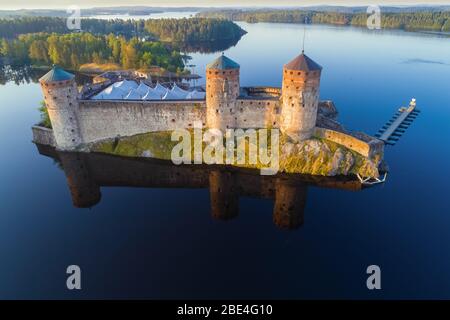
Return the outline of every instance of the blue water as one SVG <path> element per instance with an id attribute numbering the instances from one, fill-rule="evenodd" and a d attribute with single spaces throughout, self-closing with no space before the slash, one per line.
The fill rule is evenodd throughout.
<path id="1" fill-rule="evenodd" d="M 322 26 L 307 26 L 305 52 L 323 67 L 321 98 L 334 100 L 340 112 L 340 120 L 347 128 L 375 133 L 399 107 L 415 97 L 422 112 L 397 145 L 386 149 L 386 160 L 390 167 L 389 180 L 382 186 L 357 192 L 309 187 L 302 227 L 289 231 L 279 230 L 272 221 L 273 200 L 240 196 L 238 217 L 225 222 L 211 218 L 210 197 L 208 189 L 187 189 L 102 187 L 102 201 L 90 209 L 74 208 L 64 173 L 52 159 L 40 155 L 31 141 L 31 125 L 38 121 L 37 107 L 42 98 L 39 86 L 34 83 L 17 85 L 10 83 L 0 87 L 0 169 L 0 298 L 450 298 L 450 203 L 448 199 L 450 119 L 450 38 L 395 31 L 380 31 Z M 304 26 L 284 24 L 240 24 L 249 33 L 225 54 L 241 64 L 241 85 L 281 85 L 281 66 L 300 52 Z M 82 272 L 82 291 L 66 290 L 66 267 L 72 264 L 80 265 Z M 366 287 L 366 267 L 373 264 L 380 265 L 382 290 L 370 292 Z M 205 64 L 218 54 L 192 54 L 197 73 L 203 73 Z"/>

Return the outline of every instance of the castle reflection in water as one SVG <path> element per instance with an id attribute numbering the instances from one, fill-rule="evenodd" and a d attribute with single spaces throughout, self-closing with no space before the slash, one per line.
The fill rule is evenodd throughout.
<path id="1" fill-rule="evenodd" d="M 78 208 L 91 208 L 101 201 L 101 187 L 110 187 L 117 186 L 155 188 L 209 188 L 211 203 L 211 214 L 214 219 L 225 220 L 236 218 L 239 212 L 239 197 L 244 196 L 270 199 L 274 199 L 273 221 L 276 226 L 283 229 L 295 229 L 303 224 L 308 186 L 342 189 L 354 191 L 362 190 L 362 186 L 359 181 L 336 177 L 332 178 L 312 176 L 291 175 L 259 176 L 259 171 L 251 170 L 199 165 L 189 165 L 177 166 L 167 161 L 118 157 L 103 154 L 89 153 L 60 152 L 50 147 L 37 145 L 39 153 L 52 158 L 59 163 L 65 173 L 72 198 L 73 205 Z"/>

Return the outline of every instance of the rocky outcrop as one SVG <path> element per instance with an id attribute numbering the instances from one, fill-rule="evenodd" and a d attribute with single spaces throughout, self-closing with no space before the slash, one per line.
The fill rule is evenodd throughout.
<path id="1" fill-rule="evenodd" d="M 297 143 L 286 142 L 282 145 L 280 156 L 280 170 L 287 173 L 297 173 L 314 175 L 331 176 L 357 174 L 366 177 L 379 177 L 379 159 L 370 159 L 344 147 L 327 140 L 319 139 L 311 139 Z"/>
<path id="2" fill-rule="evenodd" d="M 282 136 L 280 143 L 279 164 L 279 172 L 326 176 L 353 175 L 359 174 L 365 177 L 379 177 L 379 173 L 378 168 L 380 164 L 381 157 L 368 158 L 356 152 L 336 143 L 324 139 L 314 138 L 296 143 L 290 141 L 288 137 Z M 159 132 L 121 138 L 117 141 L 110 140 L 95 144 L 90 147 L 91 151 L 130 157 L 148 157 L 165 160 L 171 160 L 171 153 L 172 149 L 177 143 L 171 141 L 171 132 Z M 240 167 L 261 168 L 259 165 L 247 165 L 239 165 Z"/>

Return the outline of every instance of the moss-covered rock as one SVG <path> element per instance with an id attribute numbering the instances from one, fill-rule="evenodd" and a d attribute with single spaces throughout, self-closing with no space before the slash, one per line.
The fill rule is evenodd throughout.
<path id="1" fill-rule="evenodd" d="M 290 142 L 287 137 L 282 136 L 280 139 L 280 147 L 279 172 L 329 176 L 359 174 L 365 177 L 379 177 L 378 167 L 381 160 L 379 157 L 372 159 L 367 158 L 355 152 L 333 142 L 324 139 L 314 138 L 297 143 Z M 91 146 L 90 150 L 94 152 L 99 152 L 130 157 L 149 157 L 166 160 L 170 160 L 173 147 L 179 143 L 171 141 L 171 132 L 157 132 L 138 135 L 130 137 L 118 138 L 98 143 Z M 247 160 L 245 165 L 240 164 L 241 167 L 258 168 L 264 167 L 259 164 L 255 165 L 249 164 Z M 246 149 L 246 159 L 248 159 L 248 146 Z"/>
<path id="2" fill-rule="evenodd" d="M 316 139 L 314 138 L 295 144 L 287 142 L 281 147 L 280 164 L 281 171 L 289 173 L 298 173 L 316 175 L 330 176 L 356 174 L 366 177 L 378 177 L 379 175 L 377 162 L 367 158 L 333 142 L 322 139 Z"/>

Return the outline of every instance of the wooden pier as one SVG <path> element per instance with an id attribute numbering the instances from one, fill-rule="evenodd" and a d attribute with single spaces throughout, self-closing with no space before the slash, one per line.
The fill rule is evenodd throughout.
<path id="1" fill-rule="evenodd" d="M 408 127 L 409 127 L 420 112 L 416 107 L 416 100 L 412 99 L 408 107 L 401 107 L 391 120 L 388 121 L 378 132 L 375 136 L 389 145 L 394 145 L 405 132 Z"/>

